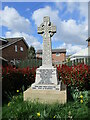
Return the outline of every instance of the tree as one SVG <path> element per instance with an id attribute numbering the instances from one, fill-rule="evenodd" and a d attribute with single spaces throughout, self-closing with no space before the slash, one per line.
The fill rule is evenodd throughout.
<path id="1" fill-rule="evenodd" d="M 32 46 L 31 46 L 28 51 L 28 58 L 31 59 L 35 58 L 36 56 L 35 48 Z"/>

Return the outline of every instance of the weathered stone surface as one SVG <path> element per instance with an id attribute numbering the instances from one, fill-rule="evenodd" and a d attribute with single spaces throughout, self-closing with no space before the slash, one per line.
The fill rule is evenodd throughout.
<path id="1" fill-rule="evenodd" d="M 34 84 L 33 83 L 31 87 L 32 87 L 32 90 L 34 88 L 34 89 L 39 89 L 40 88 L 40 89 L 43 89 L 46 90 L 46 89 L 49 89 L 48 86 L 50 86 L 51 85 L 53 90 L 53 86 L 54 86 L 54 90 L 60 90 L 60 85 L 58 85 L 58 81 L 57 81 L 57 71 L 56 71 L 56 68 L 54 68 L 52 67 L 52 68 L 43 68 L 43 67 L 41 67 L 36 70 L 36 79 Z M 46 89 L 43 88 L 43 85 L 46 85 L 47 86 Z M 40 87 L 36 87 L 36 86 L 42 86 L 41 88 Z M 36 88 L 35 87 L 36 87 Z"/>
<path id="2" fill-rule="evenodd" d="M 59 86 L 55 85 L 57 86 L 53 85 L 47 85 L 43 84 L 45 85 L 37 84 L 39 85 L 34 85 L 36 86 L 32 87 L 32 89 L 45 90 L 59 90 L 60 92 L 60 86 L 58 85 Z"/>
<path id="3" fill-rule="evenodd" d="M 38 26 L 38 33 L 42 35 L 43 37 L 43 53 L 42 62 L 42 66 L 37 69 L 36 72 L 36 77 L 35 82 L 31 87 L 35 89 L 35 86 L 37 90 L 39 88 L 41 87 L 37 87 L 36 86 L 39 84 L 44 85 L 43 84 L 47 85 L 51 85 L 49 84 L 56 86 L 58 84 L 57 77 L 57 72 L 56 67 L 55 69 L 52 65 L 52 58 L 51 43 L 51 38 L 54 34 L 56 32 L 56 28 L 52 23 L 51 25 L 50 18 L 47 16 L 43 18 L 43 22 L 40 26 L 39 28 Z M 41 88 L 43 89 L 43 86 Z M 53 86 L 52 87 L 53 89 Z M 48 90 L 48 87 L 47 88 Z"/>
<path id="4" fill-rule="evenodd" d="M 54 34 L 56 31 L 56 25 L 55 27 L 52 23 L 51 25 L 50 18 L 47 16 L 43 18 L 43 22 L 40 26 L 39 28 L 38 26 L 38 33 L 42 35 L 43 37 L 43 53 L 42 62 L 42 66 L 48 66 L 46 67 L 52 66 L 52 58 L 51 45 L 51 38 Z"/>
<path id="5" fill-rule="evenodd" d="M 43 18 L 43 22 L 38 29 L 38 33 L 42 35 L 43 37 L 43 50 L 42 63 L 42 67 L 41 65 L 38 69 L 37 67 L 36 73 L 36 77 L 35 82 L 36 83 L 32 84 L 31 88 L 30 88 L 24 92 L 24 100 L 29 100 L 33 101 L 37 99 L 38 100 L 41 102 L 51 103 L 55 102 L 64 103 L 66 102 L 67 95 L 66 97 L 66 88 L 64 91 L 60 91 L 61 89 L 61 84 L 58 83 L 57 76 L 57 72 L 56 67 L 55 69 L 52 65 L 52 59 L 51 42 L 51 38 L 54 34 L 56 31 L 56 27 L 50 22 L 50 18 L 49 17 L 45 17 Z"/>
<path id="6" fill-rule="evenodd" d="M 49 104 L 48 103 L 50 104 L 58 102 L 59 103 L 66 103 L 67 101 L 66 90 L 61 91 L 49 90 L 34 90 L 30 88 L 24 92 L 24 100 L 35 101 L 35 100 L 39 102 L 45 103 Z"/>
<path id="7" fill-rule="evenodd" d="M 36 79 L 35 83 L 38 84 L 56 84 L 57 86 L 57 73 L 56 68 L 45 68 L 41 67 L 37 69 L 36 72 Z"/>

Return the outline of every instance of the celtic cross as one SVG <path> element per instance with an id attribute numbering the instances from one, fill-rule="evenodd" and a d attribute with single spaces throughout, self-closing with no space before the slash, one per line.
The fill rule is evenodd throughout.
<path id="1" fill-rule="evenodd" d="M 50 22 L 50 18 L 47 16 L 46 15 L 43 19 L 43 23 L 39 26 L 41 27 L 38 27 L 38 34 L 41 34 L 43 37 L 43 51 L 42 62 L 42 66 L 51 67 L 52 65 L 52 53 L 51 48 L 52 50 L 51 45 L 51 38 L 54 34 L 55 32 L 56 34 L 56 26 L 55 26 Z"/>

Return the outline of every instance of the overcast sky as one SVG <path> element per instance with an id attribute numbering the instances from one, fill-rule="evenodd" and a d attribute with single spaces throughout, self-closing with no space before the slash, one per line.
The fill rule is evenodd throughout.
<path id="1" fill-rule="evenodd" d="M 21 37 L 23 36 L 28 44 L 34 46 L 36 50 L 41 49 L 43 40 L 40 34 L 37 33 L 37 26 L 39 26 L 43 21 L 43 17 L 46 16 L 50 16 L 50 21 L 57 27 L 57 31 L 52 38 L 52 47 L 53 49 L 60 48 L 66 48 L 67 52 L 67 54 L 71 54 L 75 53 L 80 50 L 87 47 L 87 43 L 86 40 L 88 37 L 88 3 L 86 2 L 56 2 L 58 3 L 52 2 L 46 2 L 48 3 L 42 2 L 19 2 L 20 3 L 14 2 L 7 2 L 2 3 L 2 10 L 0 10 L 0 22 L 2 18 L 2 23 L 0 23 L 0 24 L 2 27 L 2 37 Z"/>

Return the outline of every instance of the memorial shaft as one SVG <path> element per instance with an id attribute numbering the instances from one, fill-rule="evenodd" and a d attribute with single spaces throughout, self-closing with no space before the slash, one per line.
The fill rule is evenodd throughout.
<path id="1" fill-rule="evenodd" d="M 47 16 L 43 18 L 43 22 L 40 26 L 39 28 L 38 26 L 38 33 L 42 35 L 43 37 L 43 50 L 42 53 L 43 51 L 42 60 L 42 66 L 51 67 L 52 65 L 52 53 L 51 42 L 51 38 L 56 31 L 56 27 L 51 24 L 50 20 L 51 19 Z"/>
<path id="2" fill-rule="evenodd" d="M 49 66 L 52 66 L 52 58 L 51 45 L 51 38 L 49 37 L 47 38 L 43 38 L 43 51 L 42 62 L 42 66 L 47 66 L 45 65 Z"/>

